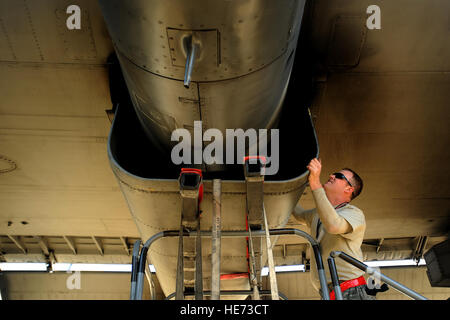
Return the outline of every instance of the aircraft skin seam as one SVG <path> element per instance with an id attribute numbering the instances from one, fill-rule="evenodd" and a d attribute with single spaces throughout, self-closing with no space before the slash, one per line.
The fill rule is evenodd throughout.
<path id="1" fill-rule="evenodd" d="M 177 194 L 180 192 L 178 191 L 159 191 L 153 190 L 145 189 L 141 188 L 137 186 L 133 186 L 118 178 L 120 182 L 132 190 L 145 193 L 156 193 L 154 194 L 160 193 L 164 194 L 167 193 L 173 194 Z M 295 188 L 289 189 L 285 191 L 279 192 L 264 192 L 264 195 L 281 195 L 290 193 L 301 189 L 305 186 L 302 185 Z M 242 195 L 246 195 L 246 193 L 244 192 L 240 192 L 222 191 L 222 194 L 230 194 L 234 195 L 238 194 Z M 206 191 L 204 191 L 204 194 L 212 194 L 212 192 Z"/>

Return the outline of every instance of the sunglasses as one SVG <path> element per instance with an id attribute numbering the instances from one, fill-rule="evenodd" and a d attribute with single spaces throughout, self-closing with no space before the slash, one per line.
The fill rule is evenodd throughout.
<path id="1" fill-rule="evenodd" d="M 339 172 L 335 172 L 337 173 L 333 173 L 333 176 L 338 179 L 342 180 L 346 180 L 348 184 L 352 187 L 353 187 L 349 180 L 347 179 L 345 175 Z"/>

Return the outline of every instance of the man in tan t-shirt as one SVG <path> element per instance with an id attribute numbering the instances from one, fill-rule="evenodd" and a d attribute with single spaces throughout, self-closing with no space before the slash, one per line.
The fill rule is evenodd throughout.
<path id="1" fill-rule="evenodd" d="M 320 181 L 321 163 L 320 159 L 312 159 L 307 167 L 310 173 L 308 180 L 317 207 L 310 210 L 303 210 L 300 205 L 296 206 L 293 213 L 295 218 L 302 224 L 307 225 L 311 230 L 311 234 L 320 244 L 321 253 L 331 294 L 333 296 L 330 274 L 327 261 L 331 251 L 341 251 L 361 261 L 363 260 L 361 247 L 366 227 L 364 213 L 358 208 L 348 203 L 359 195 L 363 186 L 363 181 L 353 170 L 346 168 L 336 173 L 330 175 L 328 180 L 323 186 Z M 371 300 L 376 298 L 367 294 L 363 273 L 365 272 L 338 258 L 335 262 L 341 284 L 343 298 L 347 300 Z M 320 288 L 316 263 L 313 253 L 311 256 L 311 279 L 314 287 L 320 292 Z"/>

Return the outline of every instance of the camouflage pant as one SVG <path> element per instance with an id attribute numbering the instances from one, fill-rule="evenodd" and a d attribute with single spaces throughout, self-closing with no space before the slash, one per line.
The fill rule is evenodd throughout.
<path id="1" fill-rule="evenodd" d="M 365 289 L 366 285 L 360 285 L 362 286 L 353 287 L 348 289 L 343 292 L 342 291 L 343 300 L 376 300 L 375 296 L 374 296 L 367 294 L 366 290 Z"/>
<path id="2" fill-rule="evenodd" d="M 374 296 L 367 294 L 366 290 L 365 289 L 366 285 L 360 285 L 362 286 L 353 287 L 348 289 L 343 292 L 342 291 L 343 300 L 376 300 L 375 296 Z"/>

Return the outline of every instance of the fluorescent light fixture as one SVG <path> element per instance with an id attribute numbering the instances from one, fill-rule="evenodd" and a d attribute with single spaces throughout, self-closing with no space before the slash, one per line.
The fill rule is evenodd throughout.
<path id="1" fill-rule="evenodd" d="M 52 265 L 52 271 L 62 271 L 66 272 L 73 271 L 100 272 L 131 272 L 131 264 L 98 264 L 76 263 L 73 264 L 69 263 L 56 263 Z M 7 262 L 5 263 L 0 263 L 0 271 L 47 271 L 47 263 L 17 263 Z M 411 259 L 405 260 L 393 260 L 371 261 L 363 262 L 370 267 L 396 267 L 421 266 L 426 265 L 425 259 L 420 259 L 419 264 L 417 264 L 415 260 Z M 305 265 L 289 265 L 285 266 L 275 266 L 275 272 L 305 272 Z M 269 268 L 265 266 L 262 270 L 262 276 L 268 276 L 269 272 Z M 154 265 L 149 265 L 149 268 L 152 273 L 156 272 Z"/>
<path id="2" fill-rule="evenodd" d="M 53 271 L 63 271 L 67 272 L 71 271 L 104 272 L 131 272 L 132 266 L 131 264 L 95 264 L 73 263 L 75 264 L 67 263 L 55 263 L 51 266 Z M 0 263 L 0 271 L 47 271 L 47 263 Z M 155 273 L 156 271 L 153 265 L 148 265 L 151 272 Z"/>
<path id="3" fill-rule="evenodd" d="M 132 264 L 90 264 L 76 263 L 72 264 L 68 263 L 56 263 L 52 265 L 53 271 L 73 271 L 108 272 L 132 272 Z M 155 269 L 153 265 L 149 265 L 150 271 L 154 273 Z"/>
<path id="4" fill-rule="evenodd" d="M 305 272 L 305 270 L 306 270 L 304 265 L 289 265 L 285 266 L 275 266 L 275 272 L 300 272 L 298 271 Z M 261 271 L 261 275 L 263 276 L 267 276 L 269 273 L 269 269 L 268 267 L 264 267 Z"/>
<path id="5" fill-rule="evenodd" d="M 67 263 L 56 263 L 51 266 L 53 271 L 80 271 L 103 272 L 131 272 L 131 264 L 93 264 L 77 263 L 73 264 Z"/>
<path id="6" fill-rule="evenodd" d="M 47 264 L 45 263 L 17 263 L 8 262 L 4 263 L 0 263 L 0 270 L 3 271 L 47 271 Z"/>
<path id="7" fill-rule="evenodd" d="M 369 261 L 363 262 L 370 267 L 400 267 L 417 266 L 416 260 L 411 259 L 405 260 L 391 260 L 373 261 Z M 276 266 L 275 269 L 276 272 L 305 272 L 305 265 L 289 265 L 287 266 Z M 262 276 L 268 276 L 269 272 L 269 267 L 264 267 L 261 272 Z M 420 259 L 418 266 L 422 266 L 426 265 L 425 259 Z"/>
<path id="8" fill-rule="evenodd" d="M 391 267 L 412 266 L 417 266 L 417 265 L 421 266 L 426 265 L 425 259 L 420 259 L 419 264 L 417 264 L 415 260 L 411 259 L 406 259 L 408 260 L 389 260 L 375 261 L 371 261 L 363 262 L 367 265 L 371 267 Z"/>

